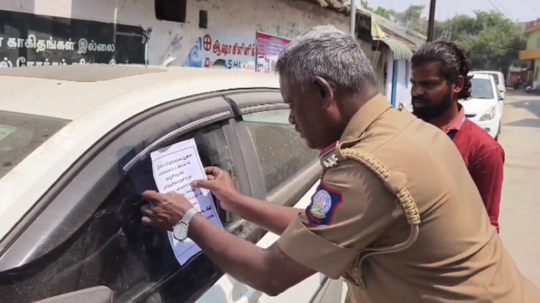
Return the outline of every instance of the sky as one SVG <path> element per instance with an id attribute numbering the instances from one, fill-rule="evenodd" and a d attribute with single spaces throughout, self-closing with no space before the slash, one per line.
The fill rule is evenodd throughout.
<path id="1" fill-rule="evenodd" d="M 466 14 L 471 15 L 474 10 L 495 10 L 495 7 L 512 20 L 522 22 L 534 20 L 540 17 L 540 0 L 436 0 L 436 20 L 444 20 L 451 18 L 457 14 Z M 430 0 L 368 0 L 369 6 L 376 8 L 378 6 L 386 8 L 391 8 L 399 12 L 405 10 L 411 5 L 425 5 L 427 16 Z"/>

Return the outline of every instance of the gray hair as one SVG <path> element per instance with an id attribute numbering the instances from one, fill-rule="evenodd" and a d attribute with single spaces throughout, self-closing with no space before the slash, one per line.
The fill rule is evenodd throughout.
<path id="1" fill-rule="evenodd" d="M 362 90 L 371 85 L 376 87 L 376 81 L 369 61 L 358 43 L 351 35 L 339 30 L 331 25 L 312 27 L 310 30 L 294 39 L 280 54 L 275 66 L 276 71 L 281 75 L 286 75 L 289 81 L 303 89 L 308 88 L 313 81 L 313 77 L 318 76 L 334 83 L 344 89 L 354 92 Z"/>

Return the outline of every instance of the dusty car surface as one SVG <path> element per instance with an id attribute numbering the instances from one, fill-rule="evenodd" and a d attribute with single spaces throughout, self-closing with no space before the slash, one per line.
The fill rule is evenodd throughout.
<path id="1" fill-rule="evenodd" d="M 340 302 L 342 298 L 342 283 L 316 274 L 277 297 L 269 297 L 225 275 L 202 253 L 183 266 L 176 261 L 166 233 L 140 226 L 141 191 L 155 188 L 149 154 L 154 150 L 194 137 L 203 164 L 218 166 L 230 172 L 242 193 L 276 203 L 304 208 L 309 204 L 320 173 L 317 151 L 310 150 L 288 122 L 289 107 L 283 102 L 275 75 L 207 69 L 85 65 L 17 68 L 0 70 L 0 299 L 2 303 L 26 303 L 52 298 L 51 302 L 76 302 L 94 298 L 100 302 L 197 302 L 202 303 L 239 302 Z M 264 247 L 276 241 L 278 236 L 264 231 L 243 219 L 219 209 L 221 221 L 229 232 Z"/>

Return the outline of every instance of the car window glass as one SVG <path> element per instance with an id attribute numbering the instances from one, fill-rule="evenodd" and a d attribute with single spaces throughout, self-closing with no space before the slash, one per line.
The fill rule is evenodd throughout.
<path id="1" fill-rule="evenodd" d="M 295 130 L 294 126 L 289 123 L 288 119 L 290 111 L 289 109 L 281 109 L 243 115 L 243 118 L 253 141 L 258 157 L 258 161 L 263 174 L 267 195 L 276 191 L 289 180 L 290 180 L 318 161 L 318 152 L 307 147 L 305 142 Z"/>
<path id="2" fill-rule="evenodd" d="M 65 245 L 49 255 L 46 260 L 40 260 L 0 280 L 0 301 L 7 302 L 27 303 L 65 293 L 104 284 L 115 292 L 115 303 L 130 302 L 160 303 L 171 302 L 191 302 L 215 282 L 223 274 L 205 255 L 200 255 L 181 267 L 176 261 L 166 233 L 140 225 L 141 214 L 140 209 L 146 202 L 141 199 L 140 195 L 144 190 L 155 189 L 150 156 L 136 164 L 102 203 L 99 208 L 84 225 Z M 215 125 L 169 142 L 171 144 L 190 138 L 195 138 L 203 166 L 218 166 L 235 176 L 233 166 L 221 127 Z M 117 172 L 121 174 L 121 169 L 128 159 L 119 159 Z M 220 216 L 225 226 L 230 224 L 224 212 L 220 210 Z M 135 156 L 128 151 L 127 155 Z"/>
<path id="3" fill-rule="evenodd" d="M 0 179 L 4 176 L 27 156 L 40 146 L 47 140 L 70 122 L 69 120 L 12 112 L 0 111 Z"/>
<path id="4" fill-rule="evenodd" d="M 477 79 L 473 78 L 472 80 L 471 78 L 471 98 L 480 99 L 493 99 L 494 95 L 492 83 L 489 79 Z"/>

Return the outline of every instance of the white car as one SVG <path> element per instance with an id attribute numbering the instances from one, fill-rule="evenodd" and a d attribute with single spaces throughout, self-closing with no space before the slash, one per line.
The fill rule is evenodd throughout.
<path id="1" fill-rule="evenodd" d="M 501 130 L 501 124 L 503 112 L 503 101 L 497 92 L 495 82 L 492 76 L 487 74 L 475 74 L 471 80 L 471 98 L 466 100 L 460 100 L 464 108 L 466 117 L 478 125 L 490 134 L 493 138 L 497 140 Z"/>
<path id="2" fill-rule="evenodd" d="M 276 297 L 270 297 L 224 274 L 204 255 L 199 255 L 183 266 L 176 261 L 165 232 L 142 227 L 140 223 L 141 191 L 155 188 L 149 154 L 156 149 L 190 138 L 195 139 L 204 166 L 216 165 L 230 172 L 242 193 L 279 204 L 304 208 L 309 204 L 320 174 L 317 151 L 308 149 L 288 121 L 289 107 L 282 101 L 276 76 L 257 73 L 206 69 L 87 65 L 16 68 L 0 70 L 0 278 L 0 302 L 28 303 L 48 299 L 48 303 L 71 302 L 122 303 L 126 302 L 271 303 L 343 302 L 343 281 L 331 280 L 318 273 Z M 227 231 L 266 248 L 278 239 L 278 235 L 266 232 L 249 222 L 219 209 L 221 219 Z"/>
<path id="3" fill-rule="evenodd" d="M 498 92 L 500 96 L 503 100 L 505 99 L 506 89 L 505 79 L 503 73 L 499 71 L 474 71 L 470 72 L 471 75 L 480 74 L 487 74 L 493 76 L 497 89 Z"/>

